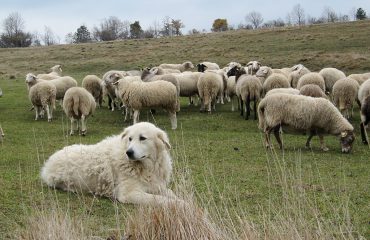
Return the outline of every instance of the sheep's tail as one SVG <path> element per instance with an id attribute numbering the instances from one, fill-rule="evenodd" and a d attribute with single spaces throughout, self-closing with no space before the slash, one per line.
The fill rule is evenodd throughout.
<path id="1" fill-rule="evenodd" d="M 264 100 L 262 100 L 258 105 L 258 114 L 259 126 L 258 124 L 259 129 L 263 130 L 264 132 L 265 130 L 265 124 L 266 126 L 265 119 L 265 105 L 266 105 Z"/>
<path id="2" fill-rule="evenodd" d="M 73 110 L 76 116 L 80 115 L 79 114 L 79 97 L 75 95 L 72 97 L 73 101 L 72 102 L 73 106 Z"/>

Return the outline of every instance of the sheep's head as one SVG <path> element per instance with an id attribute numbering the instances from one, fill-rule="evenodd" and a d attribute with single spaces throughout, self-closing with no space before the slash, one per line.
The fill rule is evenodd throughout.
<path id="1" fill-rule="evenodd" d="M 259 77 L 266 77 L 264 78 L 269 77 L 267 76 L 271 74 L 271 68 L 266 66 L 261 66 L 257 72 L 256 71 L 256 76 Z"/>
<path id="2" fill-rule="evenodd" d="M 50 68 L 51 72 L 53 72 L 60 73 L 61 75 L 62 71 L 62 65 L 56 65 Z"/>
<path id="3" fill-rule="evenodd" d="M 198 72 L 204 72 L 207 68 L 207 66 L 201 63 L 196 65 L 198 70 Z"/>
<path id="4" fill-rule="evenodd" d="M 123 77 L 121 74 L 117 73 L 113 73 L 109 75 L 107 79 L 104 80 L 105 82 L 109 84 L 109 83 L 113 84 L 117 82 L 117 81 Z"/>
<path id="5" fill-rule="evenodd" d="M 261 63 L 257 61 L 252 61 L 248 62 L 246 66 L 247 66 L 249 71 L 250 71 L 250 74 L 256 73 L 259 69 L 261 67 Z"/>
<path id="6" fill-rule="evenodd" d="M 228 77 L 233 76 L 235 76 L 238 70 L 239 72 L 240 68 L 241 67 L 235 66 L 232 67 L 228 70 L 227 75 Z"/>
<path id="7" fill-rule="evenodd" d="M 190 69 L 194 69 L 194 65 L 189 61 L 185 62 L 184 61 L 183 65 L 185 69 L 186 70 Z"/>
<path id="8" fill-rule="evenodd" d="M 293 71 L 295 71 L 300 70 L 304 68 L 304 65 L 300 64 L 296 64 L 298 65 L 294 65 L 291 69 Z"/>
<path id="9" fill-rule="evenodd" d="M 30 73 L 29 72 L 26 76 L 26 78 L 25 82 L 28 83 L 32 83 L 36 81 L 37 79 L 37 78 L 34 74 Z"/>
<path id="10" fill-rule="evenodd" d="M 351 151 L 353 143 L 355 139 L 355 135 L 354 135 L 353 131 L 343 131 L 345 132 L 341 132 L 340 138 L 340 142 L 342 150 L 342 153 L 349 153 Z"/>

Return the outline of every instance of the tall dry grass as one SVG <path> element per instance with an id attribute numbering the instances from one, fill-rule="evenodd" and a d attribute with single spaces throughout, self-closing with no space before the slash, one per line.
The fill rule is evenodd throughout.
<path id="1" fill-rule="evenodd" d="M 345 192 L 338 191 L 335 203 L 321 184 L 305 186 L 302 175 L 300 158 L 299 153 L 294 157 L 294 166 L 289 166 L 284 156 L 279 156 L 273 152 L 267 152 L 267 163 L 269 184 L 268 204 L 261 204 L 259 217 L 255 219 L 249 218 L 247 210 L 242 208 L 239 200 L 231 200 L 232 192 L 214 192 L 212 173 L 203 179 L 208 187 L 207 191 L 201 193 L 196 191 L 191 175 L 186 166 L 182 168 L 175 173 L 174 191 L 185 203 L 159 205 L 155 206 L 137 206 L 133 213 L 119 212 L 116 203 L 113 204 L 117 210 L 115 218 L 119 219 L 120 214 L 126 215 L 123 225 L 117 220 L 116 234 L 110 237 L 104 236 L 93 236 L 94 229 L 87 229 L 85 222 L 87 215 L 70 215 L 68 211 L 55 207 L 44 207 L 34 212 L 24 228 L 17 234 L 17 238 L 22 240 L 51 239 L 105 239 L 118 240 L 122 239 L 141 240 L 166 239 L 170 240 L 189 239 L 231 240 L 236 239 L 275 239 L 287 240 L 304 239 L 365 239 L 353 227 L 349 210 L 350 199 Z M 276 192 L 280 193 L 278 198 L 274 197 Z M 110 218 L 114 216 L 106 216 Z"/>

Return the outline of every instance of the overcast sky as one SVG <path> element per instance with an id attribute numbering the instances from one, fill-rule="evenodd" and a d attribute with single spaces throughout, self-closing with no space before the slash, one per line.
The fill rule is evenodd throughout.
<path id="1" fill-rule="evenodd" d="M 57 1 L 53 0 L 1 0 L 0 6 L 0 19 L 1 23 L 11 12 L 19 12 L 25 21 L 26 31 L 43 33 L 45 25 L 49 27 L 58 35 L 63 43 L 66 33 L 75 32 L 78 27 L 84 24 L 90 29 L 97 25 L 105 18 L 111 16 L 115 16 L 123 20 L 127 20 L 131 22 L 138 20 L 144 30 L 155 22 L 153 21 L 160 21 L 166 16 L 176 19 L 181 19 L 185 26 L 182 33 L 186 33 L 193 28 L 200 30 L 205 29 L 209 31 L 214 20 L 218 18 L 226 18 L 228 23 L 236 26 L 240 23 L 245 23 L 245 17 L 248 12 L 252 11 L 256 11 L 261 13 L 265 21 L 280 18 L 285 19 L 287 13 L 291 10 L 293 6 L 299 3 L 304 8 L 306 15 L 317 17 L 321 16 L 324 8 L 329 7 L 333 8 L 335 12 L 349 15 L 352 9 L 361 7 L 370 15 L 370 0 L 304 0 L 300 1 L 288 0 L 275 1 L 271 0 L 259 1 L 253 0 L 233 0 L 229 1 L 207 0 L 202 1 L 190 0 L 156 0 L 152 1 L 146 0 L 125 1 L 111 0 L 61 0 Z M 2 24 L 0 31 L 3 31 Z"/>

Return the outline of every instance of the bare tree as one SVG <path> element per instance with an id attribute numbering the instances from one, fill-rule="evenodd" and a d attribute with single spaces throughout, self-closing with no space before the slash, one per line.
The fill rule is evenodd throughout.
<path id="1" fill-rule="evenodd" d="M 0 39 L 0 47 L 27 47 L 31 45 L 32 43 L 32 34 L 24 31 L 24 26 L 25 24 L 23 19 L 19 13 L 15 12 L 9 15 L 3 22 L 3 28 L 5 32 L 1 34 Z"/>
<path id="2" fill-rule="evenodd" d="M 176 19 L 172 19 L 171 24 L 173 29 L 174 35 L 178 36 L 182 35 L 181 28 L 184 28 L 185 26 L 180 19 L 174 20 Z"/>
<path id="3" fill-rule="evenodd" d="M 93 30 L 93 34 L 94 38 L 98 41 L 109 41 L 118 39 L 127 38 L 127 26 L 118 18 L 114 16 L 112 16 L 107 19 L 105 19 L 100 23 L 99 27 L 94 26 Z"/>
<path id="4" fill-rule="evenodd" d="M 352 21 L 355 21 L 356 20 L 356 16 L 357 10 L 354 6 L 349 12 L 349 16 L 350 16 Z"/>
<path id="5" fill-rule="evenodd" d="M 254 28 L 255 29 L 256 29 L 261 25 L 263 21 L 263 17 L 262 17 L 261 13 L 255 11 L 251 11 L 253 12 L 248 13 L 245 18 L 245 19 L 247 23 L 251 23 L 251 24 Z"/>
<path id="6" fill-rule="evenodd" d="M 302 8 L 300 4 L 298 4 L 294 6 L 291 13 L 291 16 L 293 20 L 297 25 L 301 26 L 305 24 L 305 12 L 303 8 Z"/>
<path id="7" fill-rule="evenodd" d="M 165 16 L 162 21 L 162 28 L 160 32 L 162 36 L 171 36 L 173 35 L 173 31 L 171 22 L 171 18 L 169 16 Z"/>
<path id="8" fill-rule="evenodd" d="M 53 45 L 57 44 L 56 43 L 56 39 L 54 34 L 50 27 L 46 26 L 44 28 L 44 34 L 42 35 L 42 39 L 44 43 L 44 45 L 48 46 Z"/>
<path id="9" fill-rule="evenodd" d="M 5 31 L 5 35 L 6 34 L 11 37 L 14 36 L 23 31 L 24 27 L 24 21 L 20 14 L 17 12 L 13 12 L 15 13 L 12 13 L 5 19 L 3 23 L 3 27 Z"/>
<path id="10" fill-rule="evenodd" d="M 330 7 L 325 7 L 323 11 L 323 17 L 326 21 L 327 22 L 334 22 L 338 21 L 338 17 L 334 10 Z"/>

